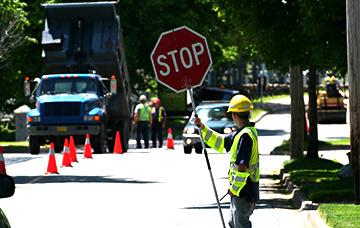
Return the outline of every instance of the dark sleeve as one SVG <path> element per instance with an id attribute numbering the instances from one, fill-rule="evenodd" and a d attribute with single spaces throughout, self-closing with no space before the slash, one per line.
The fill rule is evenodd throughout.
<path id="1" fill-rule="evenodd" d="M 246 133 L 240 137 L 238 146 L 237 151 L 237 157 L 235 162 L 237 165 L 242 164 L 249 166 L 252 148 L 253 143 L 251 137 Z"/>
<path id="2" fill-rule="evenodd" d="M 224 139 L 224 148 L 225 148 L 227 152 L 229 152 L 231 148 L 233 140 L 236 134 L 236 132 L 232 132 L 232 133 L 226 135 Z"/>

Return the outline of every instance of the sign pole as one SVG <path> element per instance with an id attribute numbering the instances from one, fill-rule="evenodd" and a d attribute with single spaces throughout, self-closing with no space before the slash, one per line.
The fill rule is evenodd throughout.
<path id="1" fill-rule="evenodd" d="M 223 216 L 219 199 L 212 172 L 211 167 L 208 156 L 204 141 L 201 133 L 201 128 L 199 128 L 199 132 L 200 138 L 201 143 L 204 150 L 204 153 L 208 169 L 214 192 L 217 203 L 218 208 L 220 215 L 223 227 L 224 228 L 226 228 Z M 194 99 L 193 94 L 193 90 L 191 87 L 187 90 L 189 91 L 192 103 L 192 108 L 195 115 L 197 118 L 196 108 Z"/>

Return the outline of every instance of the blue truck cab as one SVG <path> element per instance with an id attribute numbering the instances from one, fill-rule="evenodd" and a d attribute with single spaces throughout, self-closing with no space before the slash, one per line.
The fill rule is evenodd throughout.
<path id="1" fill-rule="evenodd" d="M 43 75 L 38 82 L 34 91 L 34 97 L 36 101 L 35 108 L 28 113 L 27 120 L 27 124 L 29 132 L 29 138 L 30 150 L 32 154 L 39 154 L 40 145 L 50 141 L 56 141 L 55 145 L 60 145 L 55 149 L 61 152 L 62 141 L 65 137 L 74 136 L 75 140 L 80 143 L 84 138 L 86 134 L 90 134 L 92 137 L 91 143 L 95 153 L 102 153 L 106 148 L 106 109 L 107 99 L 112 95 L 102 81 L 100 76 L 96 74 L 54 74 L 50 75 Z"/>

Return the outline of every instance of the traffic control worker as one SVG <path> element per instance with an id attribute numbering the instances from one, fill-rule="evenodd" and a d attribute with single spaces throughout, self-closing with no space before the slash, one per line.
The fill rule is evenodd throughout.
<path id="1" fill-rule="evenodd" d="M 165 108 L 159 103 L 161 102 L 159 98 L 154 98 L 152 102 L 153 103 L 152 112 L 152 119 L 151 132 L 152 138 L 153 148 L 156 148 L 158 139 L 159 143 L 158 145 L 160 149 L 161 148 L 163 143 L 163 133 L 162 129 L 165 127 L 166 121 L 166 113 Z"/>
<path id="2" fill-rule="evenodd" d="M 149 148 L 149 130 L 151 123 L 152 125 L 152 120 L 151 109 L 147 103 L 147 98 L 145 95 L 141 95 L 139 98 L 140 103 L 135 107 L 134 114 L 134 119 L 136 126 L 136 134 L 137 148 L 142 148 L 141 143 L 141 136 L 143 137 L 144 143 L 145 148 Z"/>
<path id="3" fill-rule="evenodd" d="M 255 208 L 256 203 L 259 199 L 259 177 L 260 179 L 259 168 L 258 135 L 255 124 L 249 121 L 250 111 L 254 108 L 251 102 L 245 95 L 235 95 L 230 101 L 227 112 L 231 113 L 234 122 L 238 128 L 238 130 L 226 135 L 217 133 L 202 123 L 200 118 L 195 118 L 195 124 L 200 128 L 204 142 L 214 149 L 221 153 L 225 150 L 231 153 L 230 165 L 228 173 L 228 179 L 230 184 L 228 192 L 231 198 L 230 206 L 231 214 L 229 225 L 233 228 L 247 228 L 251 226 L 250 216 Z"/>

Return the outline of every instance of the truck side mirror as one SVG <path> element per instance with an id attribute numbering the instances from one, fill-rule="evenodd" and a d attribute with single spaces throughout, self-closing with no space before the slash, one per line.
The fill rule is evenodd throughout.
<path id="1" fill-rule="evenodd" d="M 24 94 L 27 98 L 28 97 L 32 94 L 31 93 L 30 81 L 29 77 L 25 77 L 24 84 Z"/>
<path id="2" fill-rule="evenodd" d="M 111 94 L 116 94 L 117 92 L 117 83 L 116 76 L 114 75 L 111 76 L 110 88 Z"/>
<path id="3" fill-rule="evenodd" d="M 36 100 L 34 95 L 31 95 L 29 98 L 29 102 L 31 103 L 35 103 Z"/>

